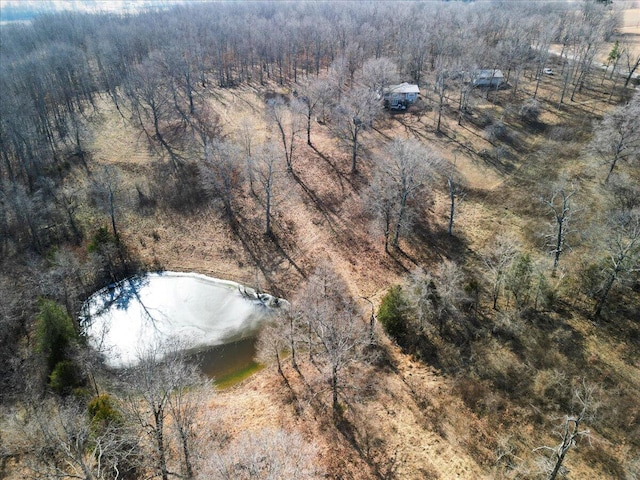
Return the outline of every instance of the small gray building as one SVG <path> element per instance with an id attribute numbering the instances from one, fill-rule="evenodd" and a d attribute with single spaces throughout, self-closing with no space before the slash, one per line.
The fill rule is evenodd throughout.
<path id="1" fill-rule="evenodd" d="M 405 82 L 397 85 L 392 85 L 384 89 L 383 94 L 384 104 L 386 108 L 398 110 L 404 110 L 411 104 L 415 103 L 417 101 L 419 93 L 419 86 Z"/>
<path id="2" fill-rule="evenodd" d="M 472 75 L 472 82 L 473 86 L 478 87 L 488 87 L 499 88 L 505 84 L 504 76 L 501 70 L 497 69 L 485 69 L 481 70 L 476 70 Z"/>

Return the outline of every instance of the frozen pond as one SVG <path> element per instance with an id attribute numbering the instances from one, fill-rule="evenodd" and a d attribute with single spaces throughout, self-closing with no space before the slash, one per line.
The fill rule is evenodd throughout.
<path id="1" fill-rule="evenodd" d="M 261 323 L 278 309 L 288 307 L 288 302 L 266 294 L 258 294 L 253 290 L 236 283 L 191 273 L 162 272 L 148 274 L 126 280 L 97 292 L 87 300 L 81 321 L 91 346 L 103 354 L 108 365 L 114 367 L 133 366 L 149 347 L 175 340 L 179 341 L 181 346 L 189 350 L 205 350 L 210 347 L 237 343 L 255 336 Z"/>

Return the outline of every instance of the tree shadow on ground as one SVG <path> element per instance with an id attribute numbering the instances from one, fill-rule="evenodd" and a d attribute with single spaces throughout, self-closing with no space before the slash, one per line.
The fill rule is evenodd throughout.
<path id="1" fill-rule="evenodd" d="M 515 168 L 513 164 L 514 156 L 510 153 L 509 148 L 513 148 L 517 153 L 523 149 L 519 142 L 513 137 L 506 142 L 493 142 L 488 140 L 474 129 L 467 127 L 464 123 L 460 123 L 459 127 L 465 131 L 470 133 L 487 144 L 487 148 L 482 148 L 477 151 L 475 146 L 464 143 L 457 136 L 454 131 L 450 131 L 446 126 L 442 126 L 440 131 L 433 134 L 456 145 L 461 151 L 465 152 L 473 159 L 479 159 L 487 166 L 495 170 L 502 175 L 510 174 Z M 419 140 L 425 142 L 431 141 L 426 132 L 421 131 L 405 119 L 398 119 L 400 123 L 404 126 L 406 131 Z M 478 129 L 482 123 L 478 124 L 471 122 Z"/>
<path id="2" fill-rule="evenodd" d="M 564 324 L 557 329 L 550 337 L 551 342 L 553 342 L 560 353 L 570 362 L 574 364 L 582 365 L 587 363 L 587 359 L 585 357 L 585 346 L 586 348 L 585 338 L 583 333 L 568 325 Z"/>
<path id="3" fill-rule="evenodd" d="M 254 266 L 259 269 L 267 283 L 267 287 L 271 293 L 277 296 L 284 296 L 286 290 L 298 284 L 300 279 L 306 276 L 304 269 L 296 263 L 292 256 L 286 251 L 286 247 L 274 234 L 266 236 L 261 229 L 254 226 L 250 220 L 235 216 L 230 222 L 232 231 L 241 243 L 245 251 L 249 256 Z M 277 281 L 278 277 L 282 280 Z"/>
<path id="4" fill-rule="evenodd" d="M 313 143 L 310 147 L 316 154 L 319 157 L 326 162 L 326 163 L 335 174 L 339 182 L 342 193 L 344 193 L 345 188 L 343 182 L 343 181 L 351 185 L 351 178 L 348 173 L 344 172 L 338 168 L 338 166 L 336 162 L 332 160 L 329 156 L 320 151 Z"/>
<path id="5" fill-rule="evenodd" d="M 335 234 L 335 223 L 334 218 L 338 213 L 334 210 L 322 199 L 318 195 L 296 172 L 292 172 L 292 177 L 301 188 L 305 195 L 312 201 L 316 208 L 323 216 Z"/>
<path id="6" fill-rule="evenodd" d="M 608 304 L 603 311 L 601 317 L 597 322 L 597 328 L 602 330 L 608 337 L 619 343 L 622 348 L 621 352 L 626 362 L 632 365 L 640 363 L 637 352 L 640 351 L 640 314 L 640 304 L 627 300 L 624 295 L 614 293 Z"/>
<path id="7" fill-rule="evenodd" d="M 362 427 L 364 431 L 360 432 L 357 426 L 366 423 L 361 419 L 356 419 L 350 420 L 344 414 L 340 414 L 335 420 L 335 425 L 337 430 L 365 463 L 370 466 L 373 471 L 375 478 L 382 480 L 392 480 L 398 478 L 396 471 L 399 463 L 395 454 L 390 457 L 384 453 L 386 449 L 382 448 L 385 442 L 384 439 L 372 435 L 366 425 Z"/>
<path id="8" fill-rule="evenodd" d="M 329 228 L 332 234 L 341 245 L 348 246 L 352 245 L 355 240 L 355 236 L 353 230 L 347 221 L 345 224 L 345 217 L 341 209 L 344 199 L 337 196 L 331 191 L 322 198 L 313 187 L 296 172 L 292 172 L 292 176 L 301 188 L 306 196 L 312 203 L 315 208 L 322 216 Z"/>
<path id="9" fill-rule="evenodd" d="M 433 263 L 444 258 L 462 262 L 471 252 L 468 243 L 463 234 L 457 235 L 449 235 L 445 229 L 435 226 L 435 229 L 429 224 L 424 221 L 414 226 L 410 239 L 413 253 L 412 261 L 417 264 L 428 263 Z"/>

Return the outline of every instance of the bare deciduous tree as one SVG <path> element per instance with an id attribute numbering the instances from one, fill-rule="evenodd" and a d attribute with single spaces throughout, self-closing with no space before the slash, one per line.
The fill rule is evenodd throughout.
<path id="1" fill-rule="evenodd" d="M 626 74 L 624 86 L 627 87 L 632 79 L 635 72 L 640 66 L 640 53 L 636 52 L 634 55 L 634 50 L 631 45 L 625 44 L 622 49 L 621 56 L 624 58 L 626 70 Z"/>
<path id="2" fill-rule="evenodd" d="M 322 121 L 324 123 L 325 111 L 326 107 L 331 103 L 336 92 L 334 87 L 331 82 L 324 78 L 317 78 L 302 86 L 300 100 L 304 107 L 304 111 L 306 118 L 306 128 L 307 144 L 312 147 L 311 134 L 312 117 L 316 116 L 320 108 Z"/>
<path id="3" fill-rule="evenodd" d="M 564 420 L 555 433 L 560 437 L 560 444 L 555 447 L 542 446 L 534 449 L 534 452 L 539 451 L 547 452 L 548 456 L 543 459 L 542 466 L 543 472 L 547 475 L 547 480 L 555 480 L 564 469 L 563 464 L 566 456 L 570 449 L 576 446 L 581 439 L 589 439 L 591 431 L 583 429 L 582 423 L 592 418 L 597 406 L 594 396 L 596 392 L 596 388 L 583 381 L 581 386 L 574 390 L 574 402 L 577 409 L 577 413 L 565 416 Z"/>
<path id="4" fill-rule="evenodd" d="M 504 286 L 508 271 L 518 251 L 518 244 L 515 239 L 504 235 L 501 235 L 496 238 L 495 242 L 488 247 L 483 255 L 483 259 L 488 269 L 488 275 L 491 285 L 490 289 L 493 305 L 493 309 L 497 311 L 497 303 Z"/>
<path id="5" fill-rule="evenodd" d="M 396 139 L 389 145 L 383 157 L 380 158 L 377 166 L 378 172 L 377 190 L 373 193 L 379 195 L 378 202 L 383 208 L 378 211 L 385 217 L 385 244 L 391 231 L 392 233 L 391 246 L 398 247 L 400 236 L 411 225 L 413 213 L 412 200 L 439 168 L 440 159 L 426 150 L 418 141 Z"/>
<path id="6" fill-rule="evenodd" d="M 424 330 L 427 321 L 434 320 L 437 324 L 441 336 L 444 332 L 444 328 L 447 320 L 460 318 L 460 309 L 467 296 L 463 287 L 464 274 L 459 266 L 455 262 L 443 261 L 434 275 L 419 268 L 410 273 L 408 294 L 415 311 L 420 328 Z"/>
<path id="7" fill-rule="evenodd" d="M 331 127 L 335 135 L 351 152 L 351 174 L 357 173 L 357 166 L 359 151 L 361 144 L 361 135 L 362 131 L 371 126 L 373 122 L 381 110 L 381 104 L 375 92 L 365 88 L 356 87 L 352 89 L 346 94 L 335 108 L 333 114 L 333 118 Z"/>
<path id="8" fill-rule="evenodd" d="M 254 143 L 254 132 L 256 125 L 253 119 L 248 116 L 246 116 L 241 119 L 239 127 L 235 137 L 236 141 L 242 148 L 248 173 L 248 178 L 251 191 L 255 196 L 254 179 L 252 169 L 252 158 Z"/>
<path id="9" fill-rule="evenodd" d="M 362 358 L 362 348 L 368 345 L 369 335 L 360 309 L 348 292 L 347 286 L 337 273 L 327 264 L 322 264 L 309 279 L 306 285 L 294 304 L 294 311 L 297 311 L 303 326 L 308 328 L 310 351 L 313 351 L 313 358 L 325 371 L 329 378 L 334 418 L 338 418 L 340 412 L 339 401 L 339 392 L 344 389 L 343 378 L 343 370 L 352 363 Z"/>
<path id="10" fill-rule="evenodd" d="M 202 406 L 211 398 L 212 388 L 210 382 L 201 375 L 196 364 L 190 364 L 181 360 L 168 365 L 173 375 L 180 380 L 172 391 L 168 401 L 168 409 L 178 441 L 178 447 L 182 455 L 183 477 L 189 479 L 194 478 L 196 470 L 195 463 L 195 457 L 197 453 L 205 453 L 197 451 L 199 437 L 198 433 L 202 423 L 200 416 L 206 416 L 206 412 L 202 412 Z"/>
<path id="11" fill-rule="evenodd" d="M 222 203 L 225 215 L 233 221 L 235 217 L 234 203 L 235 197 L 241 186 L 243 180 L 242 175 L 243 167 L 241 157 L 240 149 L 234 144 L 227 142 L 216 141 L 206 146 L 203 162 L 199 165 L 201 181 L 205 191 Z"/>
<path id="12" fill-rule="evenodd" d="M 95 176 L 93 180 L 92 191 L 93 196 L 98 202 L 98 206 L 108 213 L 111 225 L 113 235 L 118 245 L 120 240 L 117 217 L 122 203 L 124 203 L 124 198 L 121 179 L 119 172 L 112 166 L 104 166 Z"/>
<path id="13" fill-rule="evenodd" d="M 286 162 L 288 172 L 293 172 L 293 165 L 296 140 L 302 128 L 301 121 L 304 110 L 304 104 L 299 100 L 294 98 L 287 105 L 282 97 L 278 97 L 268 101 L 266 109 L 267 115 L 270 121 L 276 126 L 281 140 Z"/>
<path id="14" fill-rule="evenodd" d="M 572 210 L 571 199 L 577 191 L 572 185 L 566 185 L 562 181 L 557 187 L 553 189 L 549 198 L 542 198 L 541 200 L 548 208 L 553 217 L 553 234 L 549 235 L 551 242 L 547 245 L 552 248 L 551 252 L 554 257 L 552 276 L 556 275 L 560 257 L 565 249 L 568 232 L 568 224 Z"/>
<path id="15" fill-rule="evenodd" d="M 153 467 L 164 480 L 169 480 L 168 456 L 170 448 L 167 440 L 165 423 L 168 416 L 168 405 L 169 397 L 177 379 L 164 377 L 160 363 L 160 353 L 157 346 L 155 351 L 149 351 L 141 354 L 140 363 L 136 368 L 131 371 L 126 381 L 130 390 L 127 402 L 132 417 L 140 426 L 145 434 L 151 438 L 154 446 Z"/>
<path id="16" fill-rule="evenodd" d="M 398 68 L 395 62 L 388 58 L 384 57 L 372 58 L 365 61 L 362 67 L 361 75 L 363 84 L 370 88 L 374 93 L 381 94 L 389 86 L 398 82 L 399 78 Z"/>
<path id="17" fill-rule="evenodd" d="M 446 69 L 442 68 L 437 73 L 433 89 L 436 96 L 437 109 L 436 132 L 441 134 L 441 124 L 442 114 L 447 102 L 447 93 L 449 72 Z"/>
<path id="18" fill-rule="evenodd" d="M 329 68 L 328 77 L 333 89 L 336 92 L 338 104 L 342 101 L 343 90 L 347 81 L 348 75 L 348 61 L 344 56 L 340 56 L 333 60 Z"/>
<path id="19" fill-rule="evenodd" d="M 303 439 L 301 435 L 278 429 L 266 429 L 258 431 L 245 432 L 222 451 L 213 454 L 198 478 L 220 480 L 250 480 L 257 479 L 270 480 L 285 479 L 298 480 L 322 478 L 322 472 L 317 463 L 315 447 Z"/>
<path id="20" fill-rule="evenodd" d="M 264 209 L 265 223 L 265 235 L 272 235 L 271 221 L 273 212 L 279 201 L 282 200 L 283 185 L 286 180 L 286 167 L 276 146 L 272 142 L 261 146 L 261 147 L 255 155 L 250 158 L 249 175 L 259 187 L 255 193 L 258 201 Z"/>
<path id="21" fill-rule="evenodd" d="M 373 216 L 384 236 L 384 249 L 385 253 L 390 253 L 389 247 L 392 234 L 393 220 L 395 216 L 396 200 L 396 192 L 391 187 L 388 177 L 382 171 L 377 171 L 370 187 L 363 197 L 364 208 Z"/>
<path id="22" fill-rule="evenodd" d="M 24 186 L 18 183 L 11 184 L 5 181 L 0 190 L 0 208 L 2 208 L 6 232 L 11 234 L 14 239 L 20 239 L 23 244 L 36 251 L 41 252 L 46 243 L 46 239 L 42 236 L 43 224 L 47 217 L 48 205 L 43 200 L 43 193 L 40 189 L 30 193 Z"/>
<path id="23" fill-rule="evenodd" d="M 629 211 L 616 212 L 611 215 L 601 234 L 601 247 L 606 254 L 600 275 L 601 280 L 595 291 L 596 304 L 593 317 L 598 318 L 601 314 L 603 308 L 615 283 L 623 279 L 628 275 L 632 275 L 640 270 L 640 209 L 636 208 Z"/>
<path id="24" fill-rule="evenodd" d="M 101 237 L 94 245 L 96 253 L 100 255 L 109 274 L 113 280 L 129 271 L 130 264 L 126 246 L 121 240 L 118 224 L 121 217 L 121 212 L 128 202 L 126 191 L 123 187 L 120 174 L 114 166 L 103 166 L 92 179 L 92 193 L 98 208 L 108 213 L 113 235 L 111 239 L 106 228 L 99 229 L 96 238 Z"/>
<path id="25" fill-rule="evenodd" d="M 256 347 L 258 361 L 265 363 L 270 363 L 275 359 L 278 372 L 287 386 L 289 384 L 288 380 L 282 368 L 282 356 L 284 352 L 288 351 L 291 356 L 293 366 L 297 369 L 296 356 L 296 337 L 297 323 L 294 321 L 292 313 L 285 316 L 277 315 L 261 328 Z"/>
<path id="26" fill-rule="evenodd" d="M 586 82 L 596 55 L 605 38 L 615 26 L 616 17 L 610 15 L 605 6 L 595 2 L 585 2 L 580 5 L 580 11 L 575 13 L 571 21 L 566 23 L 563 35 L 563 47 L 561 55 L 565 57 L 567 63 L 564 69 L 564 77 L 563 86 L 559 104 L 563 103 L 569 84 L 573 82 L 573 88 L 571 94 L 571 101 L 574 101 L 576 92 L 581 91 Z"/>
<path id="27" fill-rule="evenodd" d="M 12 454 L 22 456 L 23 460 L 20 464 L 26 469 L 21 473 L 36 478 L 48 478 L 55 479 L 78 478 L 86 480 L 104 480 L 116 478 L 133 478 L 138 460 L 138 442 L 133 431 L 125 425 L 118 422 L 110 422 L 99 426 L 90 418 L 84 406 L 74 400 L 68 399 L 64 404 L 51 400 L 30 405 L 19 414 L 15 414 L 8 425 L 7 438 L 12 440 L 6 446 Z"/>
<path id="28" fill-rule="evenodd" d="M 130 416 L 152 440 L 153 448 L 153 467 L 163 479 L 167 480 L 172 473 L 170 469 L 170 460 L 173 447 L 168 434 L 167 423 L 172 421 L 178 435 L 179 443 L 177 447 L 182 454 L 185 474 L 189 477 L 194 476 L 192 446 L 194 438 L 195 416 L 198 411 L 197 392 L 204 384 L 195 367 L 186 363 L 181 342 L 176 341 L 149 345 L 139 352 L 138 364 L 130 369 L 124 377 L 124 386 L 127 393 L 126 404 Z"/>
<path id="29" fill-rule="evenodd" d="M 499 54 L 507 69 L 507 75 L 505 81 L 512 86 L 512 98 L 516 98 L 520 78 L 526 64 L 530 61 L 532 38 L 530 26 L 523 23 L 512 29 L 509 32 L 502 41 L 498 43 L 497 48 Z"/>
<path id="30" fill-rule="evenodd" d="M 407 296 L 415 313 L 419 329 L 423 331 L 427 328 L 428 321 L 436 316 L 436 311 L 440 302 L 436 285 L 436 280 L 430 272 L 425 272 L 420 266 L 410 273 L 408 281 Z"/>
<path id="31" fill-rule="evenodd" d="M 619 161 L 628 161 L 632 163 L 640 161 L 640 123 L 638 119 L 640 115 L 640 94 L 636 94 L 629 103 L 618 108 L 606 116 L 600 123 L 595 126 L 595 134 L 591 146 L 592 151 L 601 158 L 604 163 L 608 164 L 608 172 L 605 180 L 606 184 Z"/>
<path id="32" fill-rule="evenodd" d="M 166 80 L 161 71 L 162 60 L 160 53 L 156 53 L 135 68 L 129 80 L 126 91 L 137 123 L 152 143 L 158 142 L 168 154 L 175 172 L 179 172 L 182 162 L 176 150 L 170 143 L 163 132 L 165 123 L 173 121 L 177 113 L 173 107 L 167 89 Z M 148 133 L 148 123 L 152 124 L 152 133 Z"/>
<path id="33" fill-rule="evenodd" d="M 466 192 L 460 181 L 456 179 L 455 170 L 455 161 L 447 177 L 447 182 L 450 204 L 450 210 L 448 228 L 448 235 L 453 237 L 453 228 L 456 209 L 466 196 Z"/>
<path id="34" fill-rule="evenodd" d="M 541 81 L 543 77 L 543 71 L 546 65 L 550 55 L 550 47 L 557 29 L 556 22 L 550 22 L 548 18 L 544 16 L 539 16 L 532 19 L 530 24 L 533 31 L 532 32 L 533 37 L 532 46 L 534 50 L 535 58 L 535 71 L 534 69 L 536 83 L 532 99 L 536 99 Z"/>

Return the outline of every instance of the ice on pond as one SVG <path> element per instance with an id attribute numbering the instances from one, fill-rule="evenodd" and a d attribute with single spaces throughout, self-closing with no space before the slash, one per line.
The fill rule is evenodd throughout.
<path id="1" fill-rule="evenodd" d="M 81 321 L 90 344 L 105 356 L 106 363 L 114 368 L 134 365 L 139 357 L 149 345 L 161 344 L 176 338 L 184 348 L 195 349 L 234 342 L 255 335 L 261 323 L 273 313 L 275 309 L 288 307 L 288 302 L 264 293 L 258 293 L 237 283 L 190 273 L 163 272 L 149 274 L 125 280 L 97 292 L 88 299 L 84 306 Z"/>

